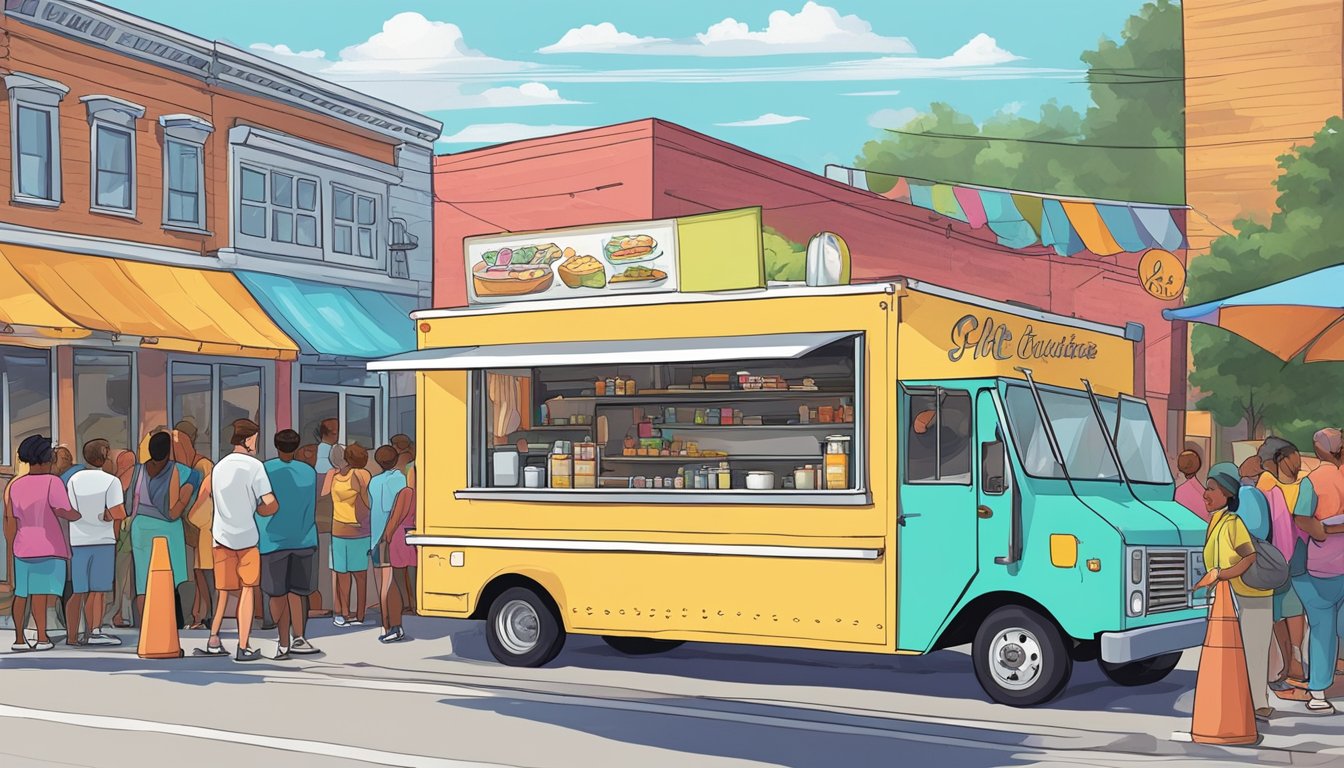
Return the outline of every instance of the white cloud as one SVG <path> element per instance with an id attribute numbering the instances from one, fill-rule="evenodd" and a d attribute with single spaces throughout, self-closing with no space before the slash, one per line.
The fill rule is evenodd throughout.
<path id="1" fill-rule="evenodd" d="M 603 22 L 595 25 L 589 24 L 568 30 L 556 43 L 539 49 L 539 53 L 600 52 L 622 52 L 621 49 L 638 47 L 644 45 L 672 42 L 665 38 L 643 37 L 620 31 L 611 22 Z"/>
<path id="2" fill-rule="evenodd" d="M 464 70 L 513 71 L 530 66 L 519 62 L 508 62 L 490 57 L 468 46 L 459 27 L 453 23 L 431 20 L 417 12 L 401 12 L 383 22 L 382 30 L 361 43 L 342 49 L 338 61 L 332 65 L 332 72 L 351 73 L 386 72 L 407 73 Z"/>
<path id="3" fill-rule="evenodd" d="M 302 51 L 294 51 L 285 44 L 271 45 L 264 43 L 253 43 L 250 48 L 264 54 L 272 54 L 278 57 L 293 57 L 317 59 L 325 58 L 326 52 L 321 49 L 313 49 Z"/>
<path id="4" fill-rule="evenodd" d="M 1000 48 L 993 37 L 980 33 L 952 54 L 941 57 L 891 56 L 786 66 L 646 68 L 615 70 L 589 70 L 570 68 L 552 68 L 538 71 L 535 75 L 553 82 L 665 82 L 669 83 L 782 82 L 885 81 L 929 79 L 964 80 L 986 80 L 1032 78 L 1075 78 L 1080 70 L 1007 65 L 1024 58 Z M 887 91 L 871 91 L 864 95 L 888 95 Z"/>
<path id="5" fill-rule="evenodd" d="M 912 53 L 916 50 L 907 38 L 883 36 L 874 32 L 870 23 L 855 15 L 842 15 L 833 8 L 808 0 L 797 14 L 778 9 L 770 13 L 765 29 L 753 31 L 749 24 L 730 17 L 713 24 L 692 39 L 677 40 L 655 37 L 642 37 L 618 30 L 610 21 L 571 29 L 556 43 L 540 49 L 540 53 L 596 53 L 703 56 L 752 56 L 806 53 Z"/>
<path id="6" fill-rule="evenodd" d="M 1007 103 L 1000 108 L 1001 113 L 1014 115 L 1019 114 L 1025 105 L 1022 101 L 1013 101 Z"/>
<path id="7" fill-rule="evenodd" d="M 982 32 L 978 34 L 950 56 L 944 57 L 943 61 L 959 66 L 985 66 L 1006 63 L 1024 58 L 1012 53 L 998 46 L 997 41 L 992 37 Z"/>
<path id="8" fill-rule="evenodd" d="M 900 94 L 901 90 L 878 90 L 876 91 L 855 92 L 843 94 L 843 95 L 853 97 L 885 97 L 896 96 Z"/>
<path id="9" fill-rule="evenodd" d="M 491 144 L 516 141 L 590 129 L 590 126 L 559 125 L 534 125 L 515 123 L 480 123 L 466 126 L 454 134 L 444 134 L 437 142 L 448 144 Z"/>
<path id="10" fill-rule="evenodd" d="M 871 127 L 882 129 L 902 129 L 921 115 L 918 109 L 908 107 L 897 109 L 882 109 L 869 116 L 868 123 Z"/>
<path id="11" fill-rule="evenodd" d="M 715 124 L 724 127 L 760 127 L 784 125 L 809 120 L 808 117 L 795 115 L 787 116 L 774 113 L 765 113 L 756 118 L 748 120 Z"/>
<path id="12" fill-rule="evenodd" d="M 480 93 L 479 97 L 483 103 L 479 106 L 500 107 L 555 105 L 564 104 L 578 104 L 585 103 L 568 100 L 561 97 L 558 91 L 538 82 L 528 82 L 518 86 L 505 86 L 489 88 Z"/>

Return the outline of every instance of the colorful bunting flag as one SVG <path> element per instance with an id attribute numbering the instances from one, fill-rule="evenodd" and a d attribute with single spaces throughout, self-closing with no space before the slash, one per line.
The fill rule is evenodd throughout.
<path id="1" fill-rule="evenodd" d="M 959 221 L 966 222 L 967 218 L 956 197 L 952 186 L 943 184 L 934 184 L 932 191 L 933 210 L 939 213 Z"/>
<path id="2" fill-rule="evenodd" d="M 1073 229 L 1081 239 L 1086 249 L 1096 254 L 1106 256 L 1113 255 L 1123 250 L 1112 236 L 1097 209 L 1097 205 L 1089 202 L 1061 201 L 1060 203 Z"/>
<path id="3" fill-rule="evenodd" d="M 964 187 L 953 187 L 953 194 L 965 215 L 967 223 L 973 228 L 977 229 L 985 226 L 987 222 L 986 212 L 981 199 L 981 191 L 976 189 Z"/>

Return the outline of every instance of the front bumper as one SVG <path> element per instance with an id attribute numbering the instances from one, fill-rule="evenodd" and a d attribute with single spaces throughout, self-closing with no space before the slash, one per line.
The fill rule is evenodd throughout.
<path id="1" fill-rule="evenodd" d="M 1127 663 L 1202 645 L 1208 623 L 1204 617 L 1117 632 L 1100 633 L 1100 657 L 1108 663 Z"/>

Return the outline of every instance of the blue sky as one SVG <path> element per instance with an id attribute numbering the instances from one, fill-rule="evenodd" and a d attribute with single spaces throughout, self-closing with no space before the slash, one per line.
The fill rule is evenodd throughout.
<path id="1" fill-rule="evenodd" d="M 1050 98 L 1082 108 L 1089 104 L 1078 55 L 1104 36 L 1118 40 L 1125 19 L 1139 9 L 1142 0 L 1024 0 L 1012 3 L 983 0 L 820 0 L 629 2 L 588 0 L 566 3 L 535 0 L 360 2 L 353 0 L 236 0 L 228 3 L 185 3 L 180 0 L 111 0 L 115 6 L 204 37 L 223 40 L 433 116 L 446 124 L 439 152 L 455 152 L 532 135 L 649 117 L 660 117 L 819 173 L 826 163 L 850 163 L 864 142 L 905 121 L 934 101 L 946 101 L 981 120 L 1004 108 L 1032 115 Z"/>

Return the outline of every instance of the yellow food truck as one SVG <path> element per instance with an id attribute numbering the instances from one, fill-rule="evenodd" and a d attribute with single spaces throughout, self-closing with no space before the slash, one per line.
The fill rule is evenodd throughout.
<path id="1" fill-rule="evenodd" d="M 1206 601 L 1189 589 L 1202 574 L 1202 521 L 1172 502 L 1172 477 L 1146 403 L 1134 396 L 1136 326 L 1117 328 L 987 300 L 907 279 L 875 284 L 701 292 L 611 294 L 492 302 L 416 312 L 420 350 L 372 364 L 376 369 L 417 371 L 419 517 L 408 541 L 418 548 L 418 607 L 423 615 L 484 620 L 491 653 L 504 664 L 539 667 L 556 657 L 568 633 L 599 635 L 616 651 L 645 655 L 697 641 L 909 655 L 971 642 L 976 676 L 993 700 L 1022 707 L 1046 702 L 1063 690 L 1075 661 L 1097 660 L 1111 679 L 1126 686 L 1160 681 L 1203 636 Z"/>

